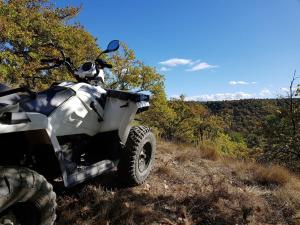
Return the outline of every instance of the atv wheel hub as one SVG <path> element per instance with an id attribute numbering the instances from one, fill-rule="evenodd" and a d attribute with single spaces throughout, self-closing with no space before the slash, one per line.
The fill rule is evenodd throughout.
<path id="1" fill-rule="evenodd" d="M 148 143 L 150 142 L 146 143 L 143 147 L 142 151 L 140 153 L 138 163 L 138 168 L 141 173 L 143 173 L 148 167 L 150 163 L 152 154 L 152 147 L 150 143 Z"/>

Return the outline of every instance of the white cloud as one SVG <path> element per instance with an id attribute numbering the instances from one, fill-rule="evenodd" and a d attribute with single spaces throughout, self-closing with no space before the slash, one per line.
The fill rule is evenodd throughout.
<path id="1" fill-rule="evenodd" d="M 245 85 L 249 84 L 249 82 L 243 81 L 230 81 L 229 84 L 232 85 Z"/>
<path id="2" fill-rule="evenodd" d="M 171 67 L 173 67 L 181 65 L 190 65 L 192 62 L 193 61 L 189 59 L 177 58 L 171 58 L 173 59 L 169 59 L 165 61 L 160 62 L 158 63 L 164 66 Z"/>
<path id="3" fill-rule="evenodd" d="M 186 100 L 189 101 L 217 101 L 232 100 L 236 100 L 253 98 L 254 97 L 252 94 L 243 92 L 236 92 L 234 93 L 220 93 L 214 94 L 208 95 L 210 94 L 195 96 L 190 96 L 186 97 Z M 171 97 L 173 97 L 175 98 L 179 96 L 175 95 Z"/>
<path id="4" fill-rule="evenodd" d="M 207 69 L 217 68 L 219 66 L 213 65 L 211 65 L 205 62 L 202 62 L 197 64 L 191 68 L 186 70 L 186 71 L 195 72 L 193 71 L 198 71 L 202 70 Z"/>
<path id="5" fill-rule="evenodd" d="M 254 82 L 240 81 L 230 81 L 229 84 L 232 85 L 246 85 L 253 84 L 253 85 L 257 83 L 258 82 Z"/>
<path id="6" fill-rule="evenodd" d="M 167 60 L 159 62 L 159 64 L 163 66 L 161 69 L 162 71 L 166 71 L 171 68 L 170 67 L 182 66 L 186 66 L 189 68 L 185 70 L 191 72 L 207 69 L 217 68 L 219 66 L 215 65 L 211 65 L 206 62 L 201 62 L 201 60 L 194 60 L 182 58 L 172 58 Z"/>
<path id="7" fill-rule="evenodd" d="M 265 97 L 263 98 L 267 97 L 270 97 L 272 93 L 269 89 L 262 89 L 264 90 L 260 91 L 259 96 L 261 97 Z"/>
<path id="8" fill-rule="evenodd" d="M 192 66 L 201 62 L 201 60 L 196 60 L 194 61 L 193 61 L 188 65 Z"/>
<path id="9" fill-rule="evenodd" d="M 172 69 L 165 67 L 161 67 L 160 70 L 160 71 L 164 72 L 169 71 Z"/>

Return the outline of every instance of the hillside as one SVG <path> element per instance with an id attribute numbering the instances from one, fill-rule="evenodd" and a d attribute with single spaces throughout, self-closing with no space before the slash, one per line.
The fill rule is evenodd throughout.
<path id="1" fill-rule="evenodd" d="M 267 116 L 271 114 L 275 106 L 281 102 L 277 100 L 255 99 L 247 99 L 245 100 L 232 101 L 210 102 L 202 103 L 214 114 L 219 115 L 225 119 L 229 119 L 228 123 L 230 124 L 230 128 L 232 131 L 239 132 L 246 137 L 251 133 L 255 132 L 257 134 L 260 127 Z"/>
<path id="2" fill-rule="evenodd" d="M 249 148 L 258 147 L 262 147 L 262 138 L 263 126 L 265 122 L 267 117 L 274 113 L 278 107 L 284 103 L 288 99 L 246 99 L 242 100 L 224 101 L 202 102 L 194 102 L 194 104 L 199 104 L 204 105 L 210 110 L 212 114 L 217 115 L 223 118 L 228 126 L 229 129 L 228 132 L 236 132 L 242 135 L 245 139 Z M 300 99 L 295 99 L 295 103 L 300 103 Z"/>
<path id="3" fill-rule="evenodd" d="M 149 179 L 141 186 L 133 188 L 127 188 L 116 185 L 112 176 L 102 176 L 98 180 L 66 192 L 59 192 L 58 211 L 58 218 L 57 225 L 78 224 L 84 225 L 109 224 L 230 224 L 293 224 L 293 218 L 300 217 L 300 179 L 283 168 L 278 166 L 273 166 L 266 168 L 250 162 L 235 161 L 230 159 L 220 159 L 212 149 L 197 149 L 186 146 L 163 142 L 159 142 L 156 158 L 156 165 Z M 300 224 L 300 220 L 294 219 L 295 224 Z"/>

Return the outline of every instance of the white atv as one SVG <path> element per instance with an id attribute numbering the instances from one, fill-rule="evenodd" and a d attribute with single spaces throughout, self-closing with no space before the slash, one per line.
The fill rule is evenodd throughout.
<path id="1" fill-rule="evenodd" d="M 78 82 L 67 82 L 55 83 L 47 90 L 35 93 L 24 87 L 11 89 L 4 85 L 0 85 L 0 142 L 1 146 L 0 169 L 0 224 L 44 225 L 53 224 L 55 219 L 56 197 L 51 185 L 46 181 L 62 178 L 65 187 L 70 187 L 109 171 L 117 171 L 123 181 L 131 185 L 142 184 L 148 176 L 153 165 L 156 146 L 155 136 L 151 133 L 149 128 L 142 126 L 132 127 L 131 124 L 136 114 L 149 109 L 149 95 L 115 90 L 106 90 L 96 84 L 104 81 L 103 69 L 113 67 L 98 57 L 94 62 L 84 63 L 79 69 L 75 69 L 70 60 L 63 55 L 63 59 L 47 59 L 42 62 L 48 64 L 48 68 L 53 68 L 65 65 L 73 74 Z M 104 53 L 115 51 L 119 48 L 119 41 L 111 41 Z"/>

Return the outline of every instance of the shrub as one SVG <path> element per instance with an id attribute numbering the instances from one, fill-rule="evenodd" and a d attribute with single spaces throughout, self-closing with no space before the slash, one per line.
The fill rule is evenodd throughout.
<path id="1" fill-rule="evenodd" d="M 239 179 L 245 183 L 249 185 L 253 185 L 272 186 L 276 185 L 277 186 L 282 186 L 290 182 L 292 175 L 289 170 L 281 166 L 277 165 L 268 165 L 270 166 L 259 164 L 254 162 L 250 162 L 230 160 L 225 160 L 224 164 L 232 168 L 234 172 Z"/>
<path id="2" fill-rule="evenodd" d="M 235 158 L 244 159 L 249 157 L 249 151 L 247 147 L 245 142 L 241 142 L 239 143 L 232 140 L 231 139 L 227 134 L 223 133 L 222 133 L 215 139 L 214 143 L 213 141 L 205 141 L 204 144 L 206 146 L 210 146 L 215 149 L 216 153 L 221 156 L 225 156 Z"/>
<path id="3" fill-rule="evenodd" d="M 202 158 L 211 160 L 215 161 L 219 159 L 220 157 L 219 153 L 217 152 L 216 148 L 215 148 L 211 146 L 202 144 L 200 147 L 200 153 Z"/>
<path id="4" fill-rule="evenodd" d="M 270 185 L 281 185 L 281 186 L 289 182 L 291 175 L 289 171 L 285 168 L 281 166 L 277 165 L 273 165 L 265 167 L 263 166 L 259 166 L 255 168 L 253 168 L 255 172 L 254 175 L 254 179 L 260 184 L 269 186 Z"/>

